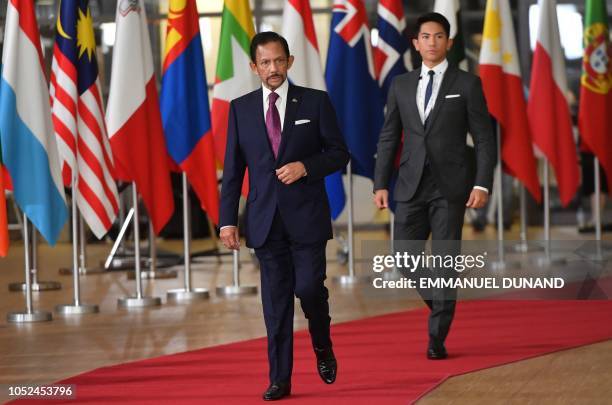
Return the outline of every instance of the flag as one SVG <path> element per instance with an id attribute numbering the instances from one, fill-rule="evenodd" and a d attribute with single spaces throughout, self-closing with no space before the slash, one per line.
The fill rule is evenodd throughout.
<path id="1" fill-rule="evenodd" d="M 73 195 L 76 200 L 80 213 L 95 235 L 100 239 L 108 232 L 116 218 L 119 208 L 119 197 L 113 174 L 113 162 L 107 135 L 99 83 L 93 22 L 88 5 L 89 0 L 62 0 L 60 4 L 56 26 L 56 39 L 53 54 L 50 91 L 52 106 L 52 116 L 56 139 L 63 164 L 64 186 L 71 186 L 73 177 L 76 185 Z"/>
<path id="2" fill-rule="evenodd" d="M 291 82 L 297 85 L 325 91 L 326 89 L 319 53 L 318 43 L 314 26 L 311 8 L 308 0 L 287 0 L 283 12 L 282 35 L 287 40 L 291 54 L 295 56 L 295 60 L 288 74 Z"/>
<path id="3" fill-rule="evenodd" d="M 2 154 L 1 139 L 0 141 L 0 257 L 6 257 L 8 252 L 9 242 L 8 227 L 7 214 L 7 210 L 5 196 L 4 171 L 3 163 L 2 158 Z"/>
<path id="4" fill-rule="evenodd" d="M 257 76 L 252 73 L 249 66 L 250 58 L 249 54 L 250 42 L 255 33 L 252 16 L 248 0 L 225 0 L 223 9 L 220 40 L 212 105 L 212 117 L 213 139 L 217 164 L 222 167 L 224 162 L 230 101 L 258 88 L 262 85 Z"/>
<path id="5" fill-rule="evenodd" d="M 208 97 L 208 92 L 203 53 L 196 2 L 190 1 L 170 0 L 169 5 L 165 52 L 163 63 L 163 73 L 160 99 L 162 119 L 167 148 L 172 159 L 186 175 L 200 201 L 202 207 L 216 225 L 219 220 L 219 201 Z"/>
<path id="6" fill-rule="evenodd" d="M 49 243 L 54 245 L 67 219 L 68 214 L 62 181 L 59 155 L 54 134 L 50 108 L 48 84 L 45 76 L 39 35 L 33 1 L 9 0 L 5 23 L 2 62 L 3 67 L 0 83 L 0 140 L 4 162 L 12 178 L 15 200 L 21 209 Z"/>
<path id="7" fill-rule="evenodd" d="M 461 19 L 460 2 L 459 0 L 435 0 L 434 7 L 434 12 L 438 12 L 446 17 L 450 24 L 450 38 L 453 39 L 453 45 L 447 56 L 448 61 L 464 70 L 468 68 L 466 58 Z"/>
<path id="8" fill-rule="evenodd" d="M 507 172 L 520 180 L 533 197 L 539 202 L 541 198 L 541 191 L 537 171 L 537 163 L 533 153 L 532 143 L 527 116 L 526 103 L 523 88 L 519 61 L 511 12 L 508 0 L 488 0 L 486 7 L 482 45 L 480 55 L 480 75 L 489 110 L 501 127 L 501 150 L 504 167 Z"/>
<path id="9" fill-rule="evenodd" d="M 154 72 L 152 55 L 143 0 L 118 1 L 116 16 L 116 42 L 114 46 L 110 87 L 106 116 L 111 147 L 114 155 L 116 176 L 119 180 L 135 182 L 142 198 L 154 227 L 154 232 L 158 234 L 171 217 L 174 209 L 174 204 L 168 166 L 169 158 L 166 151 Z"/>
<path id="10" fill-rule="evenodd" d="M 351 154 L 352 174 L 373 178 L 378 136 L 383 122 L 383 105 L 379 87 L 376 80 L 366 10 L 362 0 L 334 0 L 325 78 L 329 94 L 338 116 L 339 124 Z M 333 219 L 337 218 L 344 207 L 344 194 L 340 171 L 325 178 Z"/>
<path id="11" fill-rule="evenodd" d="M 390 85 L 394 77 L 412 70 L 411 56 L 410 52 L 408 36 L 406 34 L 406 23 L 404 15 L 403 4 L 402 0 L 381 0 L 378 4 L 377 10 L 378 16 L 378 41 L 377 45 L 374 49 L 374 62 L 376 77 L 381 88 L 383 100 L 387 100 L 387 97 Z"/>
<path id="12" fill-rule="evenodd" d="M 581 137 L 588 149 L 596 155 L 604 169 L 609 185 L 608 190 L 612 193 L 612 118 L 612 64 L 610 60 L 612 56 L 612 50 L 609 38 L 608 16 L 605 0 L 587 0 L 585 7 L 585 20 L 584 43 L 585 49 L 581 82 L 579 113 L 579 125 Z"/>
<path id="13" fill-rule="evenodd" d="M 556 2 L 552 0 L 539 0 L 539 25 L 535 52 L 533 57 L 530 93 L 528 103 L 528 118 L 534 143 L 546 157 L 554 169 L 556 177 L 561 201 L 564 206 L 569 203 L 577 191 L 580 180 L 576 147 L 573 136 L 571 117 L 566 95 L 568 89 L 567 84 L 564 55 L 561 47 L 559 30 L 556 12 Z"/>

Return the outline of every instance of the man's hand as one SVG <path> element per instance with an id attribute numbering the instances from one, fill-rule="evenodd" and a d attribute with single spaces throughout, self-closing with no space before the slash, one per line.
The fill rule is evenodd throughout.
<path id="1" fill-rule="evenodd" d="M 239 234 L 237 226 L 230 226 L 224 227 L 220 231 L 220 238 L 222 242 L 226 248 L 235 250 L 239 250 L 240 246 Z"/>
<path id="2" fill-rule="evenodd" d="M 374 196 L 374 202 L 377 208 L 381 210 L 384 209 L 388 208 L 388 198 L 389 194 L 388 190 L 384 189 L 379 189 L 381 190 L 376 190 Z"/>
<path id="3" fill-rule="evenodd" d="M 298 180 L 306 175 L 306 171 L 305 167 L 303 163 L 298 161 L 299 162 L 295 162 L 289 163 L 280 168 L 276 170 L 276 174 L 279 180 L 283 183 L 287 185 L 291 184 Z"/>
<path id="4" fill-rule="evenodd" d="M 488 193 L 482 190 L 476 189 L 472 189 L 468 202 L 466 203 L 466 207 L 471 208 L 481 208 L 485 206 L 489 198 Z"/>

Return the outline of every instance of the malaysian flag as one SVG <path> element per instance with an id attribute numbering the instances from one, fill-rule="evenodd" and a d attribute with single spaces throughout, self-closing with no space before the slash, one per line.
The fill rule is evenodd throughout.
<path id="1" fill-rule="evenodd" d="M 101 238 L 108 232 L 117 215 L 119 203 L 117 188 L 113 176 L 113 162 L 105 124 L 98 79 L 98 69 L 95 52 L 96 48 L 93 26 L 93 21 L 88 5 L 88 0 L 63 0 L 60 4 L 56 27 L 57 31 L 53 57 L 50 90 L 54 129 L 62 161 L 62 172 L 64 183 L 67 187 L 74 181 L 76 188 L 73 193 L 82 216 L 97 237 Z"/>

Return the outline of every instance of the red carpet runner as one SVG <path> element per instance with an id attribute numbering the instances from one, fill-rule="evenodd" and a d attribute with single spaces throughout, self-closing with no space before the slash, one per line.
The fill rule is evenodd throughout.
<path id="1" fill-rule="evenodd" d="M 433 389 L 449 377 L 549 353 L 605 340 L 612 338 L 612 301 L 473 301 L 459 303 L 454 325 L 446 345 L 451 356 L 446 361 L 429 361 L 425 358 L 426 342 L 426 310 L 417 310 L 376 317 L 335 325 L 332 332 L 339 364 L 339 376 L 336 383 L 328 386 L 322 383 L 316 373 L 314 358 L 306 331 L 296 333 L 295 359 L 292 396 L 286 402 L 293 404 L 409 404 Z M 258 339 L 97 369 L 61 382 L 67 384 L 76 384 L 77 399 L 72 401 L 43 401 L 47 403 L 112 404 L 262 404 L 260 396 L 267 385 L 267 369 L 265 339 Z"/>

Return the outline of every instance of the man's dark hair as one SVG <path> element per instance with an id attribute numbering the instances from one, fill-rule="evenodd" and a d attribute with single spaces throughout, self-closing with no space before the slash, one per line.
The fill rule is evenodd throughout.
<path id="1" fill-rule="evenodd" d="M 450 24 L 446 17 L 439 13 L 431 12 L 420 16 L 417 20 L 417 26 L 416 37 L 420 33 L 421 27 L 424 23 L 433 22 L 440 24 L 443 28 L 448 38 L 450 38 Z"/>
<path id="2" fill-rule="evenodd" d="M 275 32 L 269 31 L 264 31 L 256 34 L 253 38 L 250 45 L 250 57 L 252 62 L 256 64 L 256 51 L 258 46 L 267 44 L 271 42 L 277 42 L 281 44 L 288 59 L 290 55 L 289 47 L 287 42 L 285 38 Z"/>

